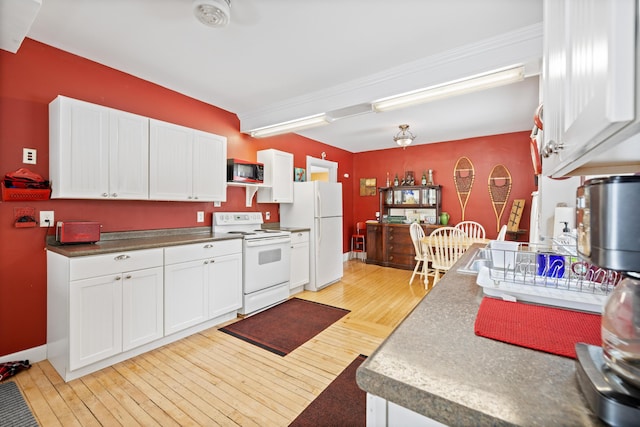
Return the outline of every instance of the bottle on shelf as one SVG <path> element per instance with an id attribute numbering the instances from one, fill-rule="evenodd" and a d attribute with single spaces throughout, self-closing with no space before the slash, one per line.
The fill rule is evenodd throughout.
<path id="1" fill-rule="evenodd" d="M 431 169 L 429 169 L 428 174 L 428 185 L 434 185 L 433 174 L 433 170 Z"/>
<path id="2" fill-rule="evenodd" d="M 396 174 L 394 180 L 394 186 L 398 186 L 399 185 L 399 181 L 397 173 Z"/>
<path id="3" fill-rule="evenodd" d="M 421 183 L 423 186 L 427 184 L 426 172 L 423 172 L 422 178 L 421 179 Z"/>

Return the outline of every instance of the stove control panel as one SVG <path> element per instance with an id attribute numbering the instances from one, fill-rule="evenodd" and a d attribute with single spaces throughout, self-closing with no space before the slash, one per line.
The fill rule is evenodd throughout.
<path id="1" fill-rule="evenodd" d="M 214 212 L 214 225 L 232 225 L 263 224 L 262 212 Z"/>

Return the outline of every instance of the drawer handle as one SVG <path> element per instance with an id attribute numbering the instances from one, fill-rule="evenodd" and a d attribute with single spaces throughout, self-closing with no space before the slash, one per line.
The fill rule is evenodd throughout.
<path id="1" fill-rule="evenodd" d="M 116 197 L 117 198 L 118 197 L 117 193 L 113 192 L 115 193 L 112 193 L 112 197 Z"/>
<path id="2" fill-rule="evenodd" d="M 131 257 L 128 255 L 125 254 L 117 256 L 113 259 L 117 261 L 129 259 Z"/>
<path id="3" fill-rule="evenodd" d="M 393 240 L 394 236 L 392 235 L 388 237 L 390 238 L 388 239 Z"/>
<path id="4" fill-rule="evenodd" d="M 124 278 L 126 279 L 130 279 L 133 277 L 130 275 L 128 275 Z"/>
<path id="5" fill-rule="evenodd" d="M 209 262 L 210 261 L 206 260 L 204 262 L 205 266 L 207 264 L 209 264 Z"/>
<path id="6" fill-rule="evenodd" d="M 213 259 L 209 261 L 211 262 L 209 263 L 215 263 L 215 260 Z"/>
<path id="7" fill-rule="evenodd" d="M 213 248 L 213 245 L 211 244 L 207 244 L 205 245 L 204 246 L 205 249 Z"/>
<path id="8" fill-rule="evenodd" d="M 118 276 L 114 279 L 116 280 L 120 280 L 123 278 L 120 276 Z"/>

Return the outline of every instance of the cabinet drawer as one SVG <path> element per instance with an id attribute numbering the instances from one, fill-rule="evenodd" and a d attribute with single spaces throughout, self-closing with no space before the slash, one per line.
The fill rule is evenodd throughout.
<path id="1" fill-rule="evenodd" d="M 70 281 L 111 274 L 162 266 L 163 264 L 163 248 L 145 250 L 116 252 L 108 254 L 82 257 L 72 258 L 70 261 Z"/>
<path id="2" fill-rule="evenodd" d="M 298 243 L 308 242 L 309 240 L 309 232 L 293 232 L 295 233 L 291 233 L 291 244 L 294 245 Z"/>
<path id="3" fill-rule="evenodd" d="M 233 239 L 227 240 L 184 245 L 168 247 L 164 249 L 165 261 L 166 265 L 219 256 L 242 252 L 242 239 Z"/>

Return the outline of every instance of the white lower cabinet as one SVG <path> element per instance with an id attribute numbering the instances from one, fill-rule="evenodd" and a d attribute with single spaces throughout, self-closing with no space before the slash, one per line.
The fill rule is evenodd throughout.
<path id="1" fill-rule="evenodd" d="M 242 305 L 242 241 L 238 239 L 201 244 L 192 244 L 165 248 L 165 334 L 168 335 L 234 310 L 239 309 Z"/>
<path id="2" fill-rule="evenodd" d="M 367 393 L 367 404 L 366 427 L 403 427 L 407 426 L 436 427 L 447 427 L 446 425 L 399 405 L 374 395 Z"/>
<path id="3" fill-rule="evenodd" d="M 290 283 L 290 289 L 294 289 L 309 283 L 310 265 L 310 261 L 309 232 L 307 231 L 291 233 L 291 242 Z"/>
<path id="4" fill-rule="evenodd" d="M 242 305 L 242 239 L 213 242 L 90 256 L 68 257 L 51 251 L 47 251 L 47 358 L 66 382 L 236 317 L 237 311 Z"/>
<path id="5" fill-rule="evenodd" d="M 146 250 L 91 256 L 70 258 L 48 251 L 47 256 L 48 288 L 47 327 L 47 357 L 64 378 L 67 372 L 76 370 L 152 341 L 163 336 L 163 294 L 163 249 Z"/>

